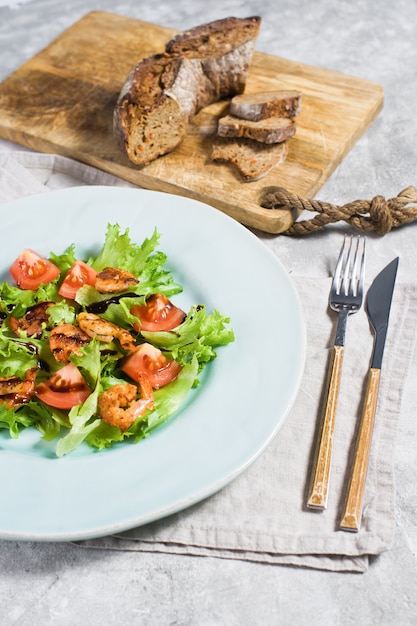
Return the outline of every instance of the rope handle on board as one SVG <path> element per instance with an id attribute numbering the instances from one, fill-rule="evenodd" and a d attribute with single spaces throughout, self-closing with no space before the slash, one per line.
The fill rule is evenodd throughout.
<path id="1" fill-rule="evenodd" d="M 283 209 L 296 210 L 298 214 L 305 210 L 316 212 L 318 214 L 313 218 L 296 222 L 282 234 L 289 235 L 305 235 L 319 230 L 332 223 L 344 221 L 362 231 L 374 231 L 378 234 L 383 235 L 387 234 L 392 228 L 401 226 L 412 222 L 417 219 L 417 206 L 406 206 L 412 203 L 417 203 L 417 189 L 410 185 L 393 198 L 387 200 L 382 196 L 378 195 L 371 200 L 357 200 L 340 206 L 322 201 L 305 199 L 287 191 L 283 187 L 270 188 L 268 192 L 263 199 L 262 206 L 269 209 Z"/>

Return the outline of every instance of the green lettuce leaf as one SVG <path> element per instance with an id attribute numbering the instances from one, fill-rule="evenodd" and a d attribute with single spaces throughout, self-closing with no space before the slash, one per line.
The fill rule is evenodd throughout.
<path id="1" fill-rule="evenodd" d="M 42 285 L 36 290 L 24 290 L 4 282 L 0 286 L 0 299 L 2 311 L 7 312 L 11 309 L 14 316 L 18 318 L 22 316 L 31 305 L 46 301 L 56 302 L 61 299 L 58 294 L 58 286 L 59 278 L 46 285 Z"/>
<path id="2" fill-rule="evenodd" d="M 126 229 L 124 233 L 120 233 L 120 226 L 116 224 L 114 225 L 108 225 L 104 244 L 98 256 L 94 259 L 90 259 L 89 263 L 96 271 L 100 272 L 106 267 L 116 267 L 127 270 L 137 275 L 142 271 L 149 257 L 155 249 L 159 242 L 159 234 L 155 231 L 150 239 L 146 238 L 140 246 L 132 242 L 129 235 L 129 229 Z"/>
<path id="3" fill-rule="evenodd" d="M 28 340 L 8 337 L 0 328 L 0 377 L 16 376 L 23 379 L 29 369 L 38 365 L 38 356 L 33 349 L 33 341 L 30 345 Z"/>
<path id="4" fill-rule="evenodd" d="M 58 255 L 52 252 L 49 257 L 52 262 L 61 270 L 61 275 L 66 274 L 73 264 L 76 262 L 77 258 L 75 254 L 75 244 L 71 244 L 65 251 L 62 255 Z"/>
<path id="5" fill-rule="evenodd" d="M 50 441 L 54 440 L 60 432 L 61 426 L 70 427 L 68 419 L 65 413 L 44 405 L 35 401 L 31 401 L 16 408 L 8 408 L 4 405 L 0 405 L 0 428 L 8 428 L 10 436 L 14 438 L 18 437 L 20 429 L 31 426 L 35 427 L 42 433 L 43 439 Z"/>
<path id="6" fill-rule="evenodd" d="M 56 449 L 56 456 L 61 457 L 75 450 L 87 437 L 93 430 L 99 426 L 101 422 L 101 418 L 92 419 L 97 410 L 98 388 L 87 398 L 85 402 L 72 408 L 69 413 L 69 419 L 71 426 L 70 431 L 58 441 Z"/>
<path id="7" fill-rule="evenodd" d="M 104 345 L 96 339 L 92 339 L 89 343 L 80 349 L 80 355 L 73 353 L 70 358 L 71 362 L 78 367 L 91 389 L 96 389 L 100 382 L 101 373 L 102 369 L 105 365 L 105 361 L 102 362 L 101 348 Z"/>
<path id="8" fill-rule="evenodd" d="M 65 323 L 74 324 L 76 319 L 76 313 L 74 307 L 68 304 L 64 299 L 59 302 L 55 304 L 48 307 L 47 312 L 49 316 L 52 326 L 54 326 Z"/>
<path id="9" fill-rule="evenodd" d="M 194 385 L 195 380 L 197 376 L 199 367 L 197 358 L 194 356 L 183 368 L 178 376 L 174 381 L 154 392 L 154 401 L 155 407 L 149 414 L 145 423 L 140 424 L 135 435 L 135 440 L 146 436 L 153 430 L 164 422 L 175 413 L 183 406 L 188 394 Z"/>
<path id="10" fill-rule="evenodd" d="M 8 429 L 10 437 L 17 439 L 21 428 L 25 428 L 34 425 L 35 422 L 32 416 L 26 412 L 22 411 L 18 411 L 14 408 L 7 408 L 5 404 L 0 404 L 0 429 Z"/>
<path id="11" fill-rule="evenodd" d="M 88 262 L 98 273 L 106 267 L 115 267 L 127 270 L 134 274 L 139 279 L 139 285 L 128 290 L 146 297 L 152 293 L 160 291 L 168 296 L 182 291 L 182 287 L 175 282 L 171 273 L 164 268 L 168 257 L 162 252 L 156 250 L 160 237 L 159 233 L 155 229 L 151 237 L 145 239 L 141 245 L 132 242 L 129 235 L 129 228 L 122 234 L 119 224 L 108 225 L 103 247 L 97 257 L 89 259 Z M 84 294 L 81 304 L 86 307 Z M 104 298 L 97 296 L 96 301 Z"/>
<path id="12" fill-rule="evenodd" d="M 204 305 L 194 305 L 191 309 L 183 323 L 171 331 L 153 332 L 141 331 L 142 336 L 148 341 L 164 351 L 170 353 L 171 357 L 184 365 L 194 354 L 199 362 L 199 371 L 201 371 L 205 364 L 216 357 L 215 347 L 222 346 L 234 341 L 234 333 L 229 325 L 230 319 L 215 310 L 209 315 Z"/>

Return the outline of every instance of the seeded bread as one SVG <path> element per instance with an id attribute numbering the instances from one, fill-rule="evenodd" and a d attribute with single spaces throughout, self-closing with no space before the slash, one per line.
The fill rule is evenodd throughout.
<path id="1" fill-rule="evenodd" d="M 244 138 L 230 138 L 217 136 L 214 140 L 211 157 L 213 161 L 226 162 L 233 164 L 238 170 L 243 179 L 248 182 L 256 180 L 266 175 L 274 168 L 283 163 L 287 155 L 288 150 L 288 146 L 286 142 L 271 144 L 262 143 L 255 140 Z"/>
<path id="2" fill-rule="evenodd" d="M 256 140 L 263 143 L 269 144 L 282 142 L 290 138 L 295 134 L 296 128 L 294 121 L 288 118 L 273 117 L 257 121 L 244 120 L 232 115 L 227 115 L 219 119 L 218 124 L 217 135 L 224 137 L 244 137 Z"/>
<path id="3" fill-rule="evenodd" d="M 263 120 L 274 116 L 277 117 L 294 118 L 299 114 L 301 107 L 301 93 L 293 90 L 282 90 L 278 91 L 271 91 L 237 95 L 232 98 L 230 106 L 230 113 L 240 118 L 253 121 Z"/>
<path id="4" fill-rule="evenodd" d="M 164 53 L 152 56 L 139 62 L 129 75 L 120 93 L 114 112 L 114 132 L 116 140 L 131 162 L 137 165 L 144 165 L 176 148 L 185 137 L 190 118 L 202 108 L 214 102 L 243 92 L 246 83 L 246 79 L 261 21 L 260 17 L 238 18 L 230 17 L 196 27 L 177 36 L 167 43 Z"/>

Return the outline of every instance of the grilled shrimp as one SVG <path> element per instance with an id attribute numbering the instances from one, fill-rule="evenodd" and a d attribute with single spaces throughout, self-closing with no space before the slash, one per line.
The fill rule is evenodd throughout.
<path id="1" fill-rule="evenodd" d="M 152 388 L 150 397 L 142 397 L 137 400 L 137 387 L 132 384 L 128 383 L 126 384 L 116 384 L 111 387 L 100 394 L 98 398 L 98 405 L 101 418 L 110 425 L 118 427 L 123 431 L 128 429 L 136 420 L 139 417 L 143 415 L 147 409 L 153 408 L 153 399 Z"/>
<path id="2" fill-rule="evenodd" d="M 29 401 L 34 390 L 37 367 L 33 367 L 28 370 L 24 379 L 13 376 L 0 379 L 0 404 L 6 404 L 7 408 L 15 407 L 20 405 Z"/>
<path id="3" fill-rule="evenodd" d="M 52 353 L 58 362 L 67 363 L 69 362 L 71 353 L 79 355 L 81 354 L 80 349 L 91 341 L 91 337 L 77 326 L 70 324 L 60 324 L 50 331 L 49 345 Z"/>
<path id="4" fill-rule="evenodd" d="M 15 333 L 19 330 L 25 331 L 28 336 L 33 336 L 37 338 L 41 337 L 44 325 L 47 325 L 49 321 L 49 316 L 47 313 L 47 309 L 54 304 L 54 302 L 44 301 L 45 302 L 40 302 L 28 308 L 24 315 L 20 318 L 10 317 L 10 327 Z"/>
<path id="5" fill-rule="evenodd" d="M 96 338 L 100 341 L 107 343 L 109 343 L 116 338 L 118 339 L 122 348 L 129 351 L 135 349 L 135 341 L 133 336 L 126 330 L 94 314 L 83 312 L 78 315 L 77 321 L 80 327 L 89 337 Z"/>
<path id="6" fill-rule="evenodd" d="M 126 270 L 111 267 L 107 267 L 97 274 L 95 281 L 95 289 L 101 293 L 119 293 L 127 290 L 133 286 L 137 285 L 139 281 L 136 276 Z"/>

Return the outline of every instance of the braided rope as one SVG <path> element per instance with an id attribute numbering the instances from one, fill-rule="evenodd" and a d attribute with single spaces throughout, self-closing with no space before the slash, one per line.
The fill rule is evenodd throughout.
<path id="1" fill-rule="evenodd" d="M 344 221 L 362 231 L 374 231 L 381 235 L 387 234 L 392 228 L 401 226 L 412 222 L 417 219 L 417 206 L 407 206 L 408 204 L 417 202 L 417 189 L 410 185 L 393 198 L 387 200 L 382 196 L 378 195 L 371 200 L 357 200 L 340 206 L 313 199 L 311 200 L 303 198 L 289 192 L 282 187 L 271 188 L 262 201 L 262 207 L 270 209 L 280 209 L 295 210 L 299 213 L 305 210 L 318 213 L 313 219 L 295 222 L 283 235 L 304 235 L 323 229 L 326 225 L 340 221 Z"/>

